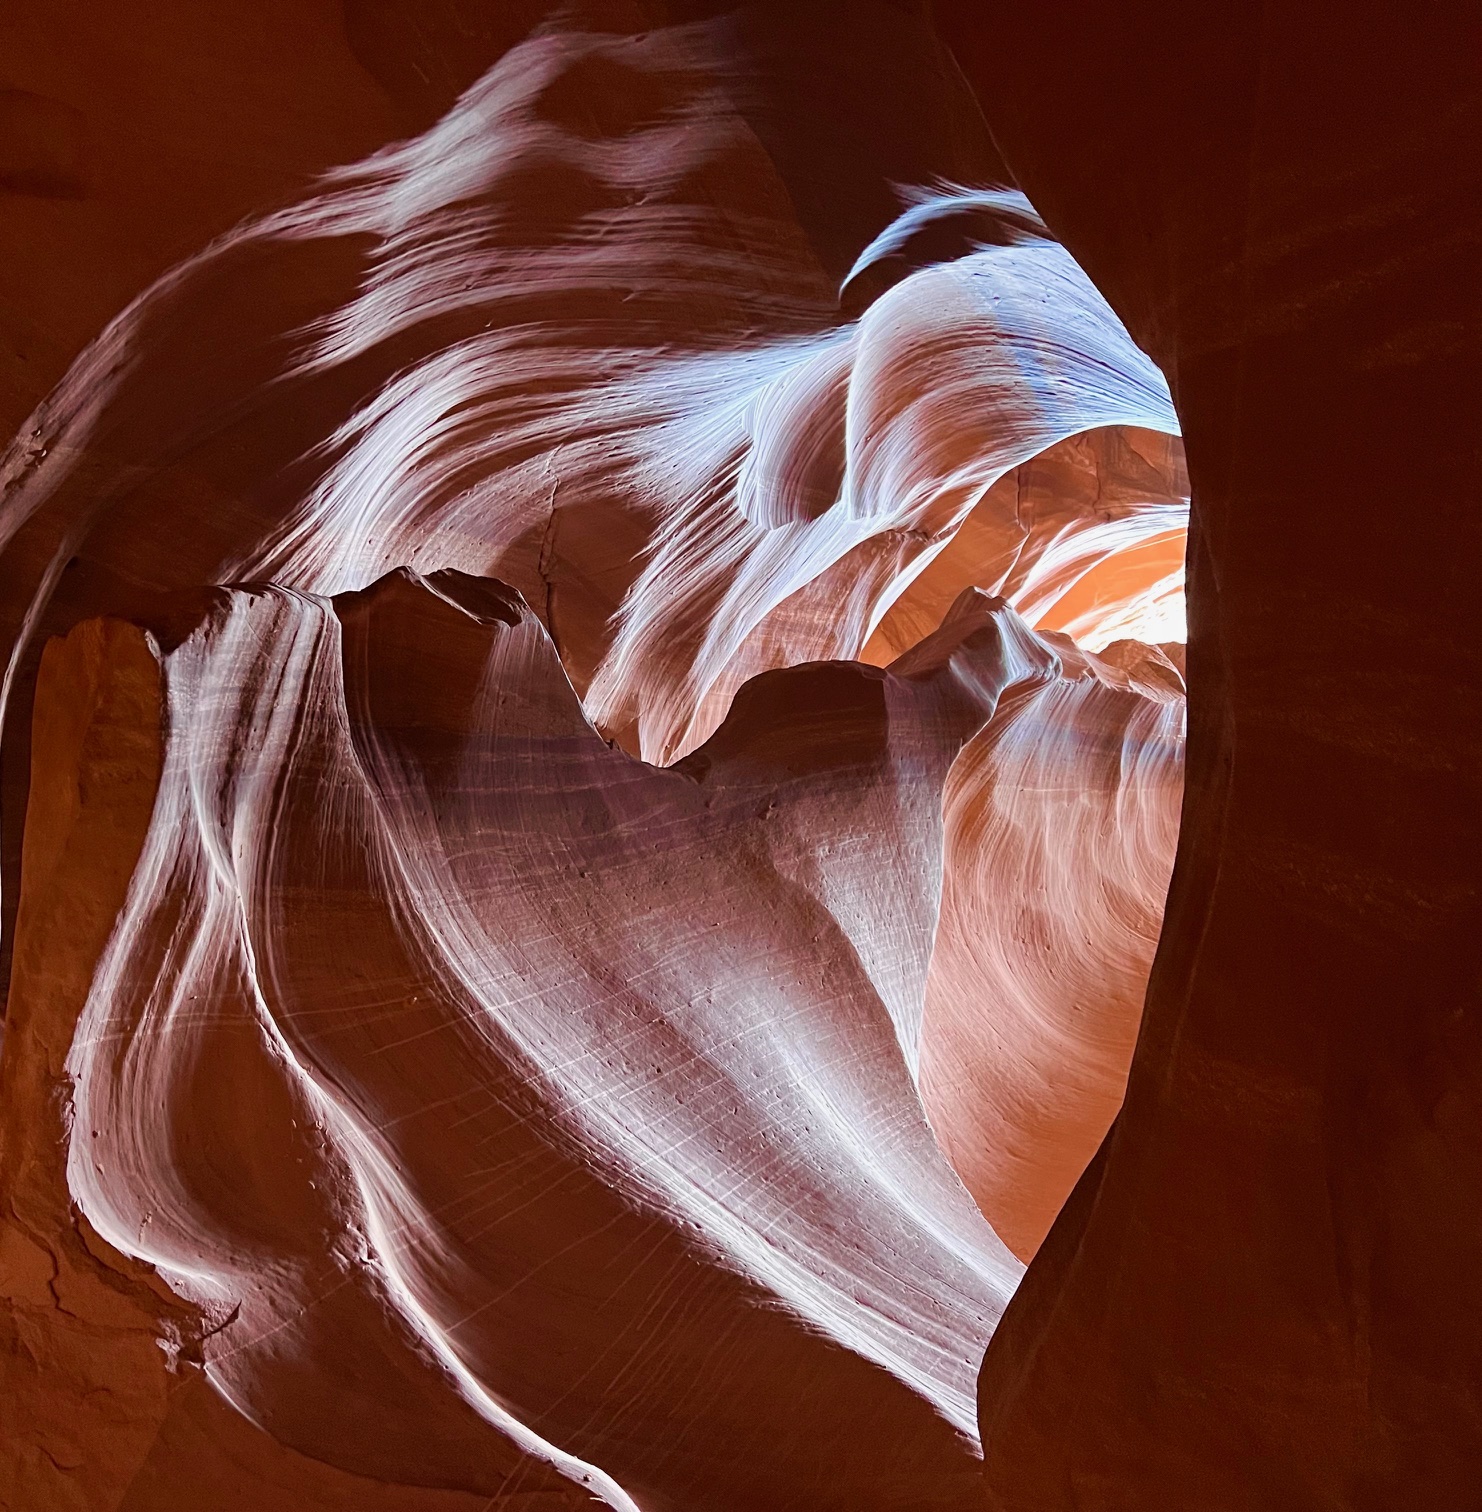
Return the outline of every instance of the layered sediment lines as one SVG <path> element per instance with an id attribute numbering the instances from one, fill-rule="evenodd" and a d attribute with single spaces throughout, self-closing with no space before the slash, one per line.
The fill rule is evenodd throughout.
<path id="1" fill-rule="evenodd" d="M 1176 656 L 1128 640 L 1178 637 L 1187 481 L 1167 386 L 1019 193 L 940 186 L 915 192 L 839 285 L 821 264 L 769 154 L 732 98 L 718 31 L 690 26 L 630 37 L 550 31 L 513 49 L 428 132 L 329 176 L 312 199 L 228 235 L 143 295 L 82 358 L 3 459 L 7 909 L 21 899 L 4 1073 L 12 1107 L 67 1123 L 8 1174 L 16 1245 L 107 1290 L 86 1365 L 40 1286 L 17 1301 L 55 1401 L 83 1400 L 150 1336 L 170 1347 L 129 1403 L 107 1493 L 216 1474 L 231 1431 L 203 1405 L 188 1431 L 160 1380 L 204 1380 L 249 1423 L 238 1480 L 335 1507 L 388 1487 L 418 1512 L 442 1497 L 629 1509 L 967 1509 L 980 1497 L 974 1376 L 1020 1273 L 1120 1106 L 1171 862 L 1182 773 L 1183 686 Z M 58 898 L 90 899 L 82 930 Z"/>
<path id="2" fill-rule="evenodd" d="M 972 1390 L 980 1352 L 1020 1273 L 931 1138 L 916 1085 L 940 883 L 944 829 L 962 838 L 946 781 L 990 801 L 997 776 L 1031 796 L 1021 766 L 1002 762 L 1034 708 L 1094 688 L 1166 726 L 1171 693 L 1033 632 L 1001 601 L 965 593 L 940 631 L 888 670 L 841 662 L 774 671 L 746 684 L 717 734 L 675 769 L 653 768 L 608 745 L 587 721 L 542 626 L 511 589 L 490 580 L 402 572 L 334 601 L 277 590 L 224 591 L 153 633 L 82 624 L 42 685 L 46 723 L 87 700 L 75 664 L 112 707 L 131 697 L 124 737 L 146 752 L 161 727 L 152 809 L 125 902 L 94 970 L 64 1067 L 71 1093 L 66 1185 L 104 1249 L 126 1258 L 112 1281 L 237 1408 L 291 1451 L 385 1484 L 637 1507 L 972 1507 L 978 1498 Z M 200 1322 L 169 1316 L 127 1263 L 146 1265 Z M 127 858 L 103 850 L 70 880 L 83 894 Z M 11 1091 L 36 1106 L 49 1090 L 36 1070 Z M 34 925 L 26 959 L 59 943 Z"/>
<path id="3" fill-rule="evenodd" d="M 1024 1261 L 1031 1259 L 1121 1106 L 1176 845 L 1183 785 L 1184 703 L 1182 674 L 1159 649 L 1120 641 L 1097 658 L 1053 632 L 1042 639 L 1059 660 L 1059 676 L 1041 685 L 1022 685 L 1002 701 L 995 720 L 969 743 L 950 774 L 945 793 L 946 851 L 942 916 L 927 988 L 921 1076 L 924 1102 L 947 1154 L 998 1233 Z"/>
<path id="4" fill-rule="evenodd" d="M 933 668 L 903 679 L 860 667 L 796 668 L 748 686 L 726 726 L 679 771 L 654 770 L 611 748 L 588 725 L 540 625 L 502 584 L 400 575 L 333 603 L 277 592 L 229 595 L 164 662 L 168 737 L 161 786 L 128 906 L 98 972 L 69 1058 L 75 1125 L 68 1182 L 94 1227 L 221 1321 L 207 1365 L 214 1382 L 284 1443 L 377 1478 L 501 1492 L 567 1477 L 614 1506 L 657 1505 L 967 1505 L 976 1359 L 1018 1273 L 932 1143 L 911 1084 L 940 867 L 940 787 L 954 753 L 1018 670 L 1016 642 L 989 616 Z"/>
<path id="5" fill-rule="evenodd" d="M 968 583 L 1003 593 L 1038 620 L 1097 560 L 1183 526 L 1188 498 L 1167 387 L 1081 272 L 1017 194 L 918 196 L 977 216 L 965 256 L 912 270 L 847 322 L 765 150 L 721 90 L 707 32 L 686 28 L 632 38 L 550 35 L 515 48 L 427 134 L 330 176 L 317 198 L 231 234 L 147 293 L 107 331 L 36 414 L 5 460 L 6 631 L 24 661 L 45 618 L 163 590 L 257 580 L 328 595 L 364 586 L 395 565 L 500 575 L 542 613 L 594 721 L 644 758 L 669 762 L 704 740 L 747 675 L 814 656 L 856 656 L 885 613 L 977 511 L 974 563 L 943 589 L 924 635 Z M 1087 437 L 1058 481 L 1049 462 L 1016 472 L 1072 436 Z"/>

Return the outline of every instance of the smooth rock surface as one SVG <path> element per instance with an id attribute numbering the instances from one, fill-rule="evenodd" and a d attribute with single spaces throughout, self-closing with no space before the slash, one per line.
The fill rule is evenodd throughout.
<path id="1" fill-rule="evenodd" d="M 208 1379 L 282 1445 L 373 1480 L 501 1495 L 544 1487 L 615 1506 L 964 1506 L 977 1494 L 971 1392 L 979 1351 L 1019 1273 L 931 1141 L 912 1080 L 940 870 L 940 788 L 955 753 L 1012 685 L 1054 677 L 1055 660 L 1008 610 L 973 601 L 897 675 L 853 664 L 792 668 L 748 684 L 719 732 L 679 770 L 655 770 L 606 745 L 587 723 L 540 624 L 503 585 L 446 573 L 425 582 L 402 573 L 333 603 L 275 591 L 223 594 L 163 662 L 164 766 L 129 900 L 99 965 L 67 1059 L 73 1125 L 67 1184 L 93 1228 L 195 1305 Z"/>

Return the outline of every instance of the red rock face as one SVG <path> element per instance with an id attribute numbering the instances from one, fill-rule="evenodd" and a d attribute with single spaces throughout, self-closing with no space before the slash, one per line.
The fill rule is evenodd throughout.
<path id="1" fill-rule="evenodd" d="M 271 591 L 227 596 L 164 662 L 165 769 L 131 898 L 97 974 L 72 1047 L 71 1191 L 105 1239 L 150 1263 L 221 1328 L 210 1379 L 280 1442 L 358 1473 L 414 1484 L 453 1482 L 492 1496 L 516 1485 L 579 1488 L 608 1504 L 817 1500 L 843 1507 L 915 1495 L 949 1506 L 970 1494 L 972 1385 L 981 1346 L 1018 1273 L 933 1146 L 910 1084 L 940 864 L 940 787 L 954 747 L 986 717 L 1032 639 L 989 618 L 904 679 L 854 666 L 797 669 L 751 684 L 718 734 L 679 771 L 654 770 L 611 748 L 586 723 L 543 629 L 513 593 L 488 579 L 397 575 L 333 603 Z"/>
<path id="2" fill-rule="evenodd" d="M 1110 1140 L 1046 1243 L 987 1354 L 980 1396 L 990 1507 L 1459 1507 L 1474 1499 L 1482 1462 L 1482 1335 L 1472 1298 L 1482 1275 L 1477 984 L 1476 595 L 1478 466 L 1470 419 L 1477 391 L 1476 18 L 1444 6 L 1399 29 L 1366 20 L 1346 29 L 1319 6 L 1200 13 L 1155 3 L 1094 15 L 1084 6 L 941 5 L 939 12 L 1019 181 L 1169 375 L 1185 430 L 1194 498 L 1190 561 L 1188 796 L 1165 926 L 1125 1105 Z M 1439 501 L 1422 530 L 1390 504 L 1396 493 Z"/>
<path id="3" fill-rule="evenodd" d="M 92 891 L 134 872 L 96 965 L 71 979 L 84 1002 L 74 1030 L 53 959 L 66 925 L 23 914 L 17 1003 L 60 1002 L 69 1128 L 40 1158 L 66 1161 L 66 1184 L 116 1297 L 97 1321 L 104 1361 L 155 1336 L 285 1449 L 391 1487 L 453 1486 L 489 1497 L 529 1487 L 573 1505 L 972 1505 L 978 1490 L 970 1405 L 978 1354 L 1020 1272 L 932 1141 L 914 1082 L 942 864 L 943 784 L 965 739 L 1088 680 L 1158 716 L 1170 693 L 1033 634 L 1004 604 L 967 593 L 938 632 L 887 671 L 841 662 L 778 670 L 746 683 L 717 734 L 675 769 L 652 768 L 605 743 L 585 718 L 545 631 L 513 591 L 490 579 L 401 573 L 333 601 L 268 589 L 225 591 L 145 632 L 91 620 L 47 651 L 37 716 L 48 731 L 90 700 L 53 741 L 64 792 L 104 785 L 104 812 L 133 815 L 128 835 L 33 802 L 31 831 Z M 34 1113 L 49 1077 L 12 1052 L 13 1108 Z M 39 1256 L 58 1243 L 42 1211 L 19 1226 Z M 78 1386 L 48 1349 L 41 1362 L 56 1400 Z M 127 1413 L 137 1438 L 161 1415 L 147 1395 Z M 958 784 L 986 784 L 993 755 Z M 138 777 L 114 753 L 134 746 Z"/>
<path id="4" fill-rule="evenodd" d="M 993 1227 L 1020 1258 L 1029 1261 L 1121 1106 L 1174 853 L 1182 788 L 1183 686 L 1179 673 L 1157 649 L 1120 641 L 1102 659 L 1080 652 L 1065 637 L 1045 637 L 1061 661 L 1060 677 L 1001 700 L 996 717 L 955 762 L 945 791 L 947 846 L 942 916 L 927 987 L 921 1074 L 922 1097 L 946 1152 Z"/>
<path id="5" fill-rule="evenodd" d="M 947 17 L 995 136 L 924 13 L 631 6 L 348 8 L 298 71 L 324 130 L 295 149 L 338 165 L 303 195 L 226 184 L 254 214 L 141 290 L 41 401 L 0 463 L 8 1005 L 0 1182 L 8 1393 L 24 1404 L 0 1477 L 16 1505 L 428 1508 L 969 1509 L 992 1506 L 1233 1504 L 1242 1494 L 1233 1446 L 1270 1407 L 1270 1380 L 1189 1317 L 1191 1275 L 1210 1288 L 1227 1147 L 1175 1092 L 1207 1020 L 1157 1005 L 1187 979 L 1228 825 L 1210 730 L 1240 706 L 1228 666 L 1209 680 L 1175 905 L 1147 1033 L 1138 1028 L 1174 859 L 1184 778 L 1183 560 L 1190 478 L 1166 380 L 1035 208 L 1049 208 L 1199 414 L 1201 371 L 1076 175 L 1017 87 L 994 88 L 976 20 Z M 31 201 L 90 203 L 87 111 L 0 96 L 0 168 Z M 1210 1373 L 1224 1393 L 1218 1432 L 1194 1410 L 1141 1410 Z M 1210 653 L 1221 563 L 1194 580 L 1194 674 Z M 1364 1421 L 1328 1407 L 1312 1441 L 1366 1443 Z M 1228 1315 L 1291 1331 L 1281 1303 L 1244 1311 L 1235 1288 Z M 1279 1455 L 1271 1486 L 1318 1493 Z M 1009 186 L 997 139 L 1035 200 Z"/>
<path id="6" fill-rule="evenodd" d="M 18 1111 L 68 1091 L 23 1243 L 56 1254 L 68 1198 L 130 1306 L 103 1358 L 152 1333 L 276 1448 L 376 1485 L 633 1507 L 970 1507 L 979 1495 L 973 1385 L 984 1346 L 1019 1276 L 1028 1257 L 1119 1102 L 1174 837 L 1182 683 L 1155 651 L 1106 663 L 1023 620 L 1080 621 L 1098 646 L 1160 603 L 1141 581 L 1077 590 L 1098 565 L 1182 531 L 1187 489 L 1163 381 L 1018 194 L 921 191 L 847 270 L 844 310 L 762 143 L 722 89 L 723 35 L 695 28 L 631 36 L 559 31 L 516 45 L 425 133 L 333 176 L 316 198 L 234 232 L 141 296 L 28 421 L 6 464 L 16 746 L 47 633 L 78 627 L 41 661 L 47 720 L 140 683 L 124 742 L 164 731 L 148 814 L 98 867 L 84 858 L 94 816 L 48 820 L 37 770 L 26 843 L 42 859 L 78 831 L 76 888 L 110 898 L 58 999 L 43 1055 L 16 1061 Z M 48 1317 L 30 1385 L 62 1404 L 93 1389 Z M 70 947 L 24 905 L 13 1020 L 24 1025 L 39 960 Z M 136 1440 L 175 1443 L 174 1417 L 148 1391 L 127 1413 Z M 165 1480 L 214 1473 L 221 1448 L 151 1454 Z M 91 1474 L 95 1501 L 135 1483 L 124 1453 Z M 1078 984 L 1043 969 L 1068 930 L 1085 965 Z M 99 781 L 76 737 L 52 761 L 84 788 Z M 919 242 L 967 223 L 974 240 L 924 257 Z M 1003 875 L 1038 922 L 993 895 Z M 248 1481 L 270 1472 L 259 1438 Z"/>

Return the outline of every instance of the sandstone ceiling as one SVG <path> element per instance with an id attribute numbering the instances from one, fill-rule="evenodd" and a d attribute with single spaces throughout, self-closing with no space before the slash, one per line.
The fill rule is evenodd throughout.
<path id="1" fill-rule="evenodd" d="M 1456 1508 L 1482 1475 L 1482 1139 L 1476 944 L 1476 205 L 1464 190 L 1478 98 L 1457 13 L 1369 31 L 1289 8 L 1189 20 L 1158 3 L 1099 18 L 1071 6 L 356 1 L 340 5 L 44 7 L 8 19 L 0 96 L 5 452 L 0 464 L 5 1031 L 0 1043 L 0 1315 L 4 1331 L 0 1505 L 22 1508 L 721 1509 Z"/>

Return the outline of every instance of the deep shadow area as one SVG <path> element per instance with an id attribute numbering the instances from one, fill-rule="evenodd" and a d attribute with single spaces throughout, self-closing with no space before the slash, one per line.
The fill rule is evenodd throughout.
<path id="1" fill-rule="evenodd" d="M 1111 11 L 947 1 L 937 11 L 1016 178 L 1167 374 L 1183 421 L 1192 483 L 1188 775 L 1180 851 L 1126 1107 L 989 1348 L 980 1400 L 993 1508 L 1147 1507 L 1454 1508 L 1473 1498 L 1482 1461 L 1482 1320 L 1472 1302 L 1482 1281 L 1482 1019 L 1478 999 L 1478 537 L 1479 88 L 1476 8 L 1442 5 L 1398 19 L 1289 4 L 1211 11 L 1147 2 Z"/>

